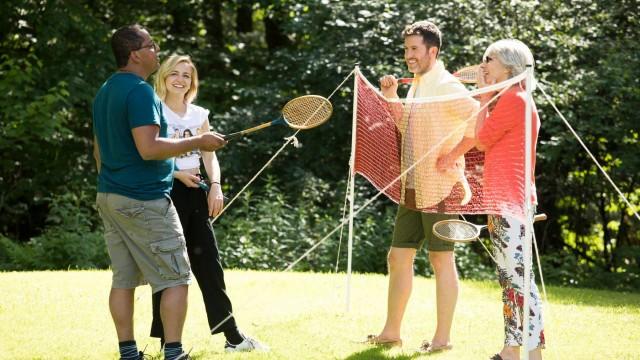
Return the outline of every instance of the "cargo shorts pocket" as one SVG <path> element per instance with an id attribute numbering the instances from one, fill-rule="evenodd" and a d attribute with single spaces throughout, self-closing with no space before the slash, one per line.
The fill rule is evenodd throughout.
<path id="1" fill-rule="evenodd" d="M 186 257 L 185 244 L 178 238 L 173 238 L 157 241 L 150 244 L 151 251 L 154 255 L 160 276 L 166 280 L 176 280 L 187 277 L 190 273 L 190 267 Z"/>

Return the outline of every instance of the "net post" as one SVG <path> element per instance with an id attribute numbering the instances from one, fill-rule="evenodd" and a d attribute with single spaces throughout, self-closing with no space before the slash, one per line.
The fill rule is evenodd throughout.
<path id="1" fill-rule="evenodd" d="M 354 70 L 353 104 L 352 135 L 350 160 L 349 165 L 350 169 L 349 174 L 349 192 L 348 196 L 349 202 L 348 244 L 347 265 L 346 277 L 345 312 L 350 312 L 351 287 L 352 254 L 353 246 L 353 226 L 354 202 L 355 198 L 354 193 L 355 171 L 355 158 L 356 140 L 357 118 L 358 92 L 358 75 L 360 74 L 359 65 L 356 63 Z"/>
<path id="2" fill-rule="evenodd" d="M 525 88 L 526 86 L 525 125 L 525 139 L 524 143 L 525 149 L 524 174 L 525 194 L 525 215 L 524 261 L 523 308 L 523 328 L 523 360 L 529 360 L 529 348 L 528 350 L 530 319 L 529 314 L 531 286 L 532 240 L 532 222 L 533 218 L 531 202 L 532 190 L 531 186 L 532 170 L 532 144 L 531 140 L 532 132 L 532 109 L 533 73 L 533 64 L 527 64 L 526 69 Z"/>

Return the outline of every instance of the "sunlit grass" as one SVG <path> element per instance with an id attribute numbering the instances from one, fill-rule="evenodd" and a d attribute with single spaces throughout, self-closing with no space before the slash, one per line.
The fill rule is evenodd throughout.
<path id="1" fill-rule="evenodd" d="M 272 351 L 267 354 L 226 355 L 223 351 L 223 335 L 210 336 L 200 293 L 196 285 L 190 288 L 190 306 L 183 342 L 197 359 L 407 359 L 419 357 L 414 351 L 423 339 L 430 338 L 434 328 L 434 283 L 432 279 L 417 278 L 403 328 L 405 348 L 392 350 L 368 347 L 357 342 L 369 334 L 380 330 L 385 318 L 387 278 L 380 275 L 353 275 L 351 312 L 345 313 L 345 275 L 325 274 L 227 271 L 226 279 L 240 329 L 270 344 Z M 117 342 L 107 305 L 110 277 L 109 271 L 71 271 L 67 272 L 40 272 L 0 273 L 0 359 L 117 359 Z M 547 348 L 543 354 L 546 359 L 637 359 L 640 352 L 640 295 L 589 290 L 580 290 L 550 287 L 550 304 L 545 308 Z M 464 281 L 454 323 L 452 351 L 429 356 L 434 359 L 487 359 L 501 347 L 503 334 L 499 288 L 492 282 Z M 158 356 L 159 341 L 148 337 L 151 314 L 149 287 L 140 287 L 136 294 L 136 337 L 141 348 L 147 346 L 147 353 Z"/>

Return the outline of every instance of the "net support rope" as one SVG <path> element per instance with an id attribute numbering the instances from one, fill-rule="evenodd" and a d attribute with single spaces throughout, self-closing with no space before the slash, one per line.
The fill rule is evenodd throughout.
<path id="1" fill-rule="evenodd" d="M 589 149 L 584 143 L 580 137 L 557 107 L 555 103 L 545 91 L 543 84 L 537 84 L 545 97 L 546 98 L 567 127 L 590 157 L 595 164 L 618 194 L 626 204 L 631 212 L 635 215 L 635 216 L 640 222 L 640 216 L 635 208 L 614 182 L 603 168 L 595 157 Z"/>
<path id="2" fill-rule="evenodd" d="M 256 180 L 259 176 L 280 154 L 286 147 L 288 145 L 292 142 L 298 147 L 298 141 L 296 136 L 302 129 L 298 129 L 294 134 L 290 136 L 285 138 L 286 141 L 284 143 L 276 152 L 264 165 L 242 188 L 223 208 L 219 214 L 214 218 L 210 220 L 210 225 L 213 225 L 217 220 L 236 199 Z M 336 88 L 326 99 L 330 99 L 343 85 L 353 74 L 354 70 L 347 75 L 344 79 Z M 308 118 L 311 119 L 315 113 Z M 318 111 L 319 109 L 315 110 Z"/>

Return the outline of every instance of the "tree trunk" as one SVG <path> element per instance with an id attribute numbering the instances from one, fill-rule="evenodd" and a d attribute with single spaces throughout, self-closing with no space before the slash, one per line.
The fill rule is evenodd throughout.
<path id="1" fill-rule="evenodd" d="M 265 32 L 265 38 L 269 51 L 271 52 L 277 49 L 290 45 L 289 39 L 282 30 L 280 25 L 287 14 L 286 10 L 280 7 L 276 8 L 274 6 L 264 18 Z"/>
<path id="2" fill-rule="evenodd" d="M 170 2 L 169 9 L 169 13 L 172 15 L 173 21 L 171 25 L 171 33 L 174 37 L 174 39 L 189 39 L 191 35 L 195 32 L 192 20 L 191 13 L 191 9 L 189 5 L 182 2 L 179 1 L 175 2 Z"/>
<path id="3" fill-rule="evenodd" d="M 236 32 L 239 34 L 248 33 L 253 31 L 253 21 L 252 17 L 253 13 L 253 1 L 245 0 L 239 0 L 237 5 L 236 12 Z"/>
<path id="4" fill-rule="evenodd" d="M 204 22 L 207 33 L 207 38 L 212 47 L 216 48 L 220 48 L 224 46 L 224 37 L 222 21 L 222 4 L 223 0 L 206 0 L 202 2 L 205 13 Z"/>

